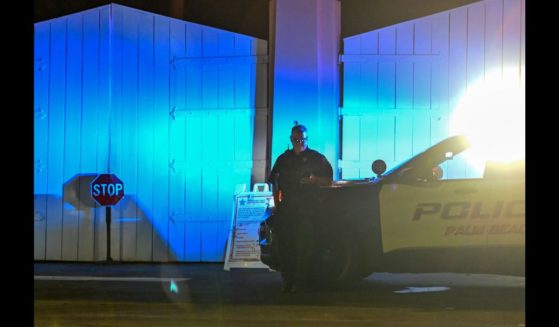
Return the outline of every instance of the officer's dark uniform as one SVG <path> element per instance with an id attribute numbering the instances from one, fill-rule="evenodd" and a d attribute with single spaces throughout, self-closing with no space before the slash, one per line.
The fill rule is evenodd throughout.
<path id="1" fill-rule="evenodd" d="M 276 228 L 279 240 L 280 268 L 285 283 L 302 285 L 307 277 L 311 262 L 311 256 L 313 237 L 312 213 L 317 209 L 312 208 L 316 194 L 317 185 L 301 184 L 300 179 L 311 176 L 333 178 L 333 170 L 327 159 L 317 151 L 308 148 L 297 155 L 293 150 L 288 150 L 278 157 L 267 181 L 275 185 L 281 193 L 281 202 L 276 205 Z"/>

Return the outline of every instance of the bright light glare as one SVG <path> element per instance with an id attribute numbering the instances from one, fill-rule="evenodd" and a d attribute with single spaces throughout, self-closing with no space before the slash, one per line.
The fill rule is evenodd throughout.
<path id="1" fill-rule="evenodd" d="M 169 289 L 171 293 L 177 293 L 179 292 L 177 284 L 173 281 L 171 281 L 170 285 L 170 289 Z"/>
<path id="2" fill-rule="evenodd" d="M 503 162 L 507 162 L 524 159 L 525 155 L 525 89 L 523 81 L 519 79 L 518 73 L 505 70 L 503 73 L 489 74 L 469 88 L 453 111 L 449 126 L 451 135 L 462 134 L 469 138 L 472 148 L 463 154 L 469 162 L 481 171 L 487 160 Z"/>

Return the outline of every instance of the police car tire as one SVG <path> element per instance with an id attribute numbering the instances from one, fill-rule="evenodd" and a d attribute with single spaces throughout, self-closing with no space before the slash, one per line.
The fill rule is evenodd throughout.
<path id="1" fill-rule="evenodd" d="M 351 280 L 351 270 L 353 266 L 353 248 L 350 239 L 346 237 L 332 235 L 325 240 L 323 245 L 319 254 L 321 260 L 319 261 L 320 277 L 324 282 L 341 282 Z M 326 261 L 324 257 L 328 257 Z"/>

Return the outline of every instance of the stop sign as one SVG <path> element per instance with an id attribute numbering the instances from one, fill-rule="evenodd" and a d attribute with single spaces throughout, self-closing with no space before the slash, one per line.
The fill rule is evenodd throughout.
<path id="1" fill-rule="evenodd" d="M 91 183 L 91 195 L 96 202 L 103 206 L 110 206 L 114 205 L 120 201 L 124 195 L 124 191 L 123 182 L 114 174 L 101 174 L 94 179 Z"/>

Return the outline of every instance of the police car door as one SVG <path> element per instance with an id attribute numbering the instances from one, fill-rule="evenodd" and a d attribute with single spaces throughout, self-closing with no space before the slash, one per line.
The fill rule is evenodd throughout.
<path id="1" fill-rule="evenodd" d="M 524 188 L 524 180 L 511 178 L 499 179 L 476 178 L 472 179 L 456 179 L 389 184 L 383 185 L 379 197 L 383 253 L 403 249 L 441 248 L 454 247 L 485 248 L 489 246 L 523 246 L 525 229 Z"/>

